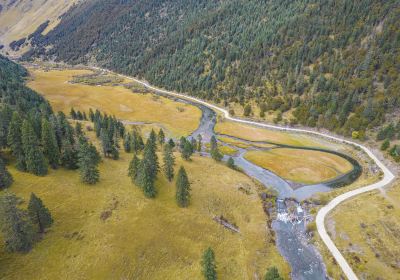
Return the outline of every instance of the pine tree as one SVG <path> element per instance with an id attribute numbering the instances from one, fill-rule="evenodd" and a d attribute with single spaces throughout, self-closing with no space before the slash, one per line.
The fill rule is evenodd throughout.
<path id="1" fill-rule="evenodd" d="M 140 186 L 141 186 L 146 197 L 150 198 L 154 198 L 157 194 L 155 186 L 155 182 L 157 174 L 159 168 L 158 159 L 155 150 L 155 145 L 152 138 L 150 136 L 144 149 L 143 159 L 140 161 L 138 177 L 138 182 Z"/>
<path id="2" fill-rule="evenodd" d="M 2 158 L 0 156 L 0 190 L 7 188 L 13 183 L 13 179 L 11 174 L 8 171 Z"/>
<path id="3" fill-rule="evenodd" d="M 214 160 L 219 161 L 221 161 L 223 157 L 223 156 L 219 151 L 217 141 L 214 135 L 211 138 L 210 144 L 211 148 L 211 156 Z"/>
<path id="4" fill-rule="evenodd" d="M 78 154 L 78 163 L 81 181 L 88 184 L 96 184 L 99 180 L 99 173 L 98 166 L 100 159 L 100 157 L 95 147 L 90 143 L 86 141 L 80 141 L 79 149 Z"/>
<path id="5" fill-rule="evenodd" d="M 188 141 L 186 141 L 184 145 L 184 147 L 181 151 L 181 155 L 184 160 L 190 160 L 191 154 L 192 156 L 193 148 L 190 142 Z"/>
<path id="6" fill-rule="evenodd" d="M 80 122 L 77 122 L 75 125 L 75 134 L 78 136 L 83 134 L 82 125 Z"/>
<path id="7" fill-rule="evenodd" d="M 94 118 L 95 116 L 93 111 L 91 107 L 89 110 L 89 120 L 92 122 L 94 122 Z"/>
<path id="8" fill-rule="evenodd" d="M 125 134 L 123 144 L 125 152 L 129 153 L 130 151 L 131 153 L 131 145 L 132 141 L 131 137 L 132 138 L 130 133 L 129 132 Z"/>
<path id="9" fill-rule="evenodd" d="M 216 268 L 217 268 L 215 259 L 215 255 L 213 249 L 209 247 L 210 248 L 207 248 L 203 254 L 202 261 L 201 263 L 203 268 L 202 272 L 205 280 L 215 280 L 217 279 L 217 275 Z"/>
<path id="10" fill-rule="evenodd" d="M 41 199 L 37 197 L 34 193 L 32 193 L 30 199 L 28 206 L 28 213 L 33 224 L 37 225 L 40 233 L 43 233 L 45 229 L 51 226 L 53 222 L 50 212 L 44 205 Z"/>
<path id="11" fill-rule="evenodd" d="M 47 167 L 44 156 L 42 152 L 39 147 L 39 142 L 32 126 L 27 120 L 24 120 L 22 126 L 22 139 L 23 149 L 25 157 L 27 171 L 36 175 L 42 176 L 47 174 Z"/>
<path id="12" fill-rule="evenodd" d="M 29 251 L 32 247 L 34 240 L 34 230 L 30 220 L 26 212 L 22 210 L 17 207 L 17 198 L 13 195 L 7 194 L 0 197 L 0 224 L 4 242 L 6 250 L 10 252 L 25 252 Z"/>
<path id="13" fill-rule="evenodd" d="M 184 148 L 186 141 L 187 141 L 185 137 L 182 136 L 180 139 L 179 145 L 179 149 L 182 151 Z"/>
<path id="14" fill-rule="evenodd" d="M 44 118 L 43 117 L 42 124 L 42 142 L 43 152 L 44 154 L 47 158 L 51 167 L 54 169 L 58 168 L 59 163 L 60 159 L 60 155 L 56 137 L 54 129 L 49 121 Z"/>
<path id="15" fill-rule="evenodd" d="M 175 144 L 172 138 L 170 138 L 168 142 L 168 143 L 172 149 L 175 147 Z"/>
<path id="16" fill-rule="evenodd" d="M 202 146 L 202 138 L 201 134 L 198 134 L 197 139 L 197 147 L 196 147 L 198 152 L 201 152 Z"/>
<path id="17" fill-rule="evenodd" d="M 75 145 L 72 144 L 68 138 L 66 138 L 62 140 L 61 156 L 60 160 L 63 167 L 73 170 L 78 168 L 78 152 L 75 146 Z"/>
<path id="18" fill-rule="evenodd" d="M 16 168 L 21 171 L 26 171 L 26 166 L 25 159 L 22 142 L 22 135 L 21 130 L 22 124 L 22 120 L 19 114 L 15 111 L 13 114 L 9 127 L 8 137 L 7 138 L 7 142 L 12 152 L 12 155 L 15 157 L 16 161 Z"/>
<path id="19" fill-rule="evenodd" d="M 196 152 L 197 150 L 197 142 L 195 138 L 193 136 L 191 140 L 192 154 Z"/>
<path id="20" fill-rule="evenodd" d="M 157 142 L 157 137 L 155 131 L 152 129 L 150 133 L 148 141 L 149 140 L 150 140 L 153 146 L 156 148 Z"/>
<path id="21" fill-rule="evenodd" d="M 164 148 L 163 157 L 163 164 L 164 162 L 163 169 L 164 173 L 167 179 L 171 182 L 174 176 L 174 171 L 175 159 L 172 150 L 171 146 L 167 143 Z"/>
<path id="22" fill-rule="evenodd" d="M 228 161 L 227 162 L 227 166 L 232 169 L 236 169 L 236 167 L 234 161 L 232 157 L 229 157 Z"/>
<path id="23" fill-rule="evenodd" d="M 160 129 L 158 136 L 158 140 L 160 145 L 162 146 L 165 142 L 165 135 L 162 129 Z"/>
<path id="24" fill-rule="evenodd" d="M 190 200 L 190 184 L 185 170 L 183 166 L 182 165 L 178 172 L 177 176 L 176 187 L 176 201 L 178 206 L 181 207 L 188 207 Z"/>
<path id="25" fill-rule="evenodd" d="M 77 115 L 74 109 L 75 108 L 71 108 L 70 115 L 73 120 L 77 119 Z"/>
<path id="26" fill-rule="evenodd" d="M 130 162 L 128 170 L 128 176 L 130 177 L 133 184 L 137 184 L 138 182 L 138 176 L 140 164 L 140 160 L 135 153 L 131 161 Z"/>
<path id="27" fill-rule="evenodd" d="M 275 267 L 270 267 L 266 273 L 264 277 L 264 280 L 283 280 L 283 279 L 279 274 L 279 272 L 277 268 Z"/>

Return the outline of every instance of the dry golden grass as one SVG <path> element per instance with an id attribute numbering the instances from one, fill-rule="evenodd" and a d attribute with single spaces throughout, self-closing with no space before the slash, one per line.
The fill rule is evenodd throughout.
<path id="1" fill-rule="evenodd" d="M 250 151 L 245 154 L 245 158 L 257 165 L 272 171 L 283 178 L 296 182 L 310 184 L 326 181 L 334 178 L 341 174 L 348 172 L 352 169 L 352 165 L 347 160 L 335 155 L 319 151 L 301 150 L 281 148 L 265 151 Z"/>
<path id="2" fill-rule="evenodd" d="M 311 137 L 304 135 L 297 134 L 284 132 L 275 130 L 269 130 L 248 125 L 229 121 L 218 121 L 215 130 L 218 133 L 229 135 L 248 140 L 253 141 L 267 141 L 275 143 L 291 145 L 300 146 L 313 146 L 322 147 L 322 142 Z"/>
<path id="3" fill-rule="evenodd" d="M 139 121 L 162 124 L 174 137 L 183 136 L 187 136 L 197 128 L 201 115 L 201 111 L 197 107 L 177 102 L 161 97 L 150 94 L 134 94 L 129 90 L 121 86 L 94 86 L 79 84 L 72 84 L 68 82 L 75 75 L 80 75 L 90 73 L 90 70 L 55 70 L 47 71 L 30 69 L 33 80 L 28 83 L 28 86 L 40 93 L 49 101 L 55 111 L 62 111 L 69 115 L 71 107 L 79 110 L 88 112 L 89 108 L 98 109 L 103 112 L 115 115 L 118 119 L 133 121 Z"/>
<path id="4" fill-rule="evenodd" d="M 363 194 L 340 205 L 331 213 L 327 220 L 327 227 L 333 240 L 357 274 L 360 278 L 367 279 L 400 279 L 400 186 L 398 181 L 394 187 L 383 192 L 377 191 Z"/>
<path id="5" fill-rule="evenodd" d="M 0 33 L 3 43 L 8 46 L 11 41 L 20 39 L 27 36 L 36 30 L 38 26 L 47 20 L 51 21 L 50 27 L 53 28 L 58 21 L 58 17 L 68 10 L 68 8 L 76 2 L 75 0 L 53 0 L 43 1 L 33 0 L 31 1 L 18 1 L 18 3 L 11 6 L 3 5 L 3 10 L 0 14 Z"/>
<path id="6" fill-rule="evenodd" d="M 52 171 L 45 177 L 38 177 L 16 171 L 11 165 L 9 169 L 16 181 L 9 190 L 27 201 L 32 191 L 42 199 L 53 215 L 55 222 L 42 241 L 36 244 L 31 252 L 26 254 L 10 254 L 4 252 L 4 248 L 0 244 L 0 279 L 201 279 L 200 261 L 203 250 L 209 246 L 213 247 L 216 253 L 219 279 L 253 279 L 255 274 L 262 275 L 268 266 L 276 265 L 284 275 L 288 275 L 289 268 L 277 251 L 274 245 L 268 242 L 270 236 L 266 229 L 266 218 L 254 184 L 248 177 L 208 158 L 194 156 L 192 162 L 182 162 L 177 153 L 177 166 L 184 165 L 192 184 L 192 196 L 190 208 L 185 209 L 177 208 L 175 201 L 175 185 L 165 180 L 164 176 L 159 175 L 157 183 L 158 195 L 156 199 L 146 199 L 139 188 L 132 184 L 126 174 L 131 154 L 122 153 L 120 161 L 106 160 L 100 165 L 101 182 L 93 186 L 80 184 L 78 172 L 62 170 Z M 212 220 L 216 215 L 222 215 L 238 225 L 241 234 L 234 234 Z M 111 209 L 112 215 L 104 222 L 100 217 L 103 212 Z M 242 186 L 251 190 L 251 194 L 247 195 L 237 189 Z"/>
<path id="7" fill-rule="evenodd" d="M 237 147 L 247 149 L 245 148 L 254 147 L 268 148 L 275 147 L 275 145 L 263 143 L 254 143 L 250 144 L 234 139 L 227 137 L 218 136 L 218 140 L 219 140 L 223 142 Z"/>

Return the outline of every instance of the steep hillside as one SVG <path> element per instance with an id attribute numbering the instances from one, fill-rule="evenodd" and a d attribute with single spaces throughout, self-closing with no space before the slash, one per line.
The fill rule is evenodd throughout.
<path id="1" fill-rule="evenodd" d="M 69 9 L 73 3 L 78 2 L 74 0 L 0 0 L 0 44 L 4 45 L 7 50 L 10 43 L 26 37 L 36 30 L 36 28 L 45 22 L 49 21 L 49 30 L 59 22 L 59 17 Z"/>
<path id="2" fill-rule="evenodd" d="M 257 112 L 263 119 L 267 111 L 275 111 L 275 122 L 285 121 L 311 126 L 325 127 L 336 132 L 363 138 L 366 130 L 384 122 L 385 113 L 392 111 L 400 105 L 400 80 L 398 76 L 400 65 L 400 9 L 398 1 L 304 0 L 298 1 L 264 0 L 201 1 L 111 0 L 91 0 L 72 8 L 63 18 L 58 26 L 37 42 L 35 50 L 26 54 L 26 58 L 43 56 L 73 63 L 95 63 L 117 71 L 144 78 L 157 85 L 167 88 L 182 91 L 231 106 L 235 113 L 251 115 Z"/>

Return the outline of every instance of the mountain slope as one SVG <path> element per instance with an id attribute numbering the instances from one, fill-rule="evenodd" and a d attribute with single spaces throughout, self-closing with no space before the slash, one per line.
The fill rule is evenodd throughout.
<path id="1" fill-rule="evenodd" d="M 12 41 L 18 40 L 27 36 L 36 30 L 40 25 L 48 20 L 49 20 L 49 29 L 59 23 L 59 17 L 68 10 L 75 1 L 73 0 L 33 0 L 29 1 L 25 0 L 0 0 L 0 44 L 3 44 L 7 48 Z"/>
<path id="2" fill-rule="evenodd" d="M 218 102 L 252 104 L 244 113 L 250 115 L 256 103 L 263 117 L 265 111 L 272 110 L 279 112 L 276 120 L 280 122 L 279 111 L 294 123 L 299 122 L 304 125 L 324 127 L 348 135 L 354 131 L 362 138 L 366 130 L 384 122 L 386 112 L 392 111 L 400 105 L 400 81 L 398 74 L 400 67 L 400 9 L 398 1 L 303 0 L 299 1 L 260 0 L 198 1 L 90 0 L 74 7 L 63 17 L 59 25 L 36 43 L 35 49 L 27 54 L 25 58 L 43 56 L 73 63 L 95 63 L 116 71 L 144 78 L 157 85 L 195 95 Z"/>

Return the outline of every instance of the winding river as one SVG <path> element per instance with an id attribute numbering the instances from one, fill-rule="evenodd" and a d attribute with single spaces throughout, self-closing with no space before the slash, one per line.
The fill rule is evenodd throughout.
<path id="1" fill-rule="evenodd" d="M 236 165 L 246 174 L 262 183 L 265 187 L 274 189 L 277 193 L 277 218 L 273 221 L 272 226 L 276 236 L 276 243 L 279 251 L 288 262 L 291 267 L 291 273 L 292 279 L 307 280 L 314 280 L 328 279 L 325 266 L 319 253 L 313 245 L 309 243 L 309 239 L 306 233 L 306 212 L 298 202 L 310 197 L 317 192 L 326 192 L 338 187 L 351 183 L 357 179 L 361 173 L 361 167 L 357 161 L 347 155 L 334 151 L 320 148 L 308 147 L 302 147 L 280 144 L 264 141 L 251 141 L 227 135 L 220 135 L 242 142 L 249 144 L 255 144 L 247 148 L 242 148 L 219 141 L 221 145 L 229 145 L 238 151 L 232 156 Z M 265 148 L 255 147 L 256 144 L 272 144 L 278 147 L 294 149 L 313 150 L 334 154 L 343 158 L 350 162 L 353 166 L 352 170 L 333 179 L 322 183 L 311 185 L 305 185 L 294 189 L 289 182 L 270 171 L 254 164 L 243 157 L 247 151 L 256 149 L 259 150 L 266 150 L 271 148 Z M 213 135 L 218 136 L 214 130 L 217 119 L 217 113 L 205 105 L 193 101 L 165 95 L 161 93 L 156 93 L 177 101 L 193 105 L 197 107 L 202 111 L 202 115 L 199 126 L 189 137 L 196 137 L 200 134 L 204 142 L 208 142 Z M 295 205 L 297 210 L 289 212 L 286 202 L 289 200 L 292 206 Z M 223 160 L 227 160 L 227 155 Z"/>

